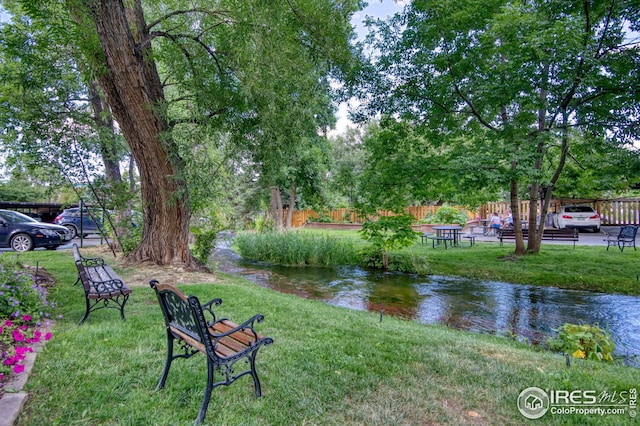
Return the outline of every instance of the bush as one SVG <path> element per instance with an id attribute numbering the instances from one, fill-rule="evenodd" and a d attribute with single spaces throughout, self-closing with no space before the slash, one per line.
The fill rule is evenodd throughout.
<path id="1" fill-rule="evenodd" d="M 47 340 L 52 336 L 48 332 L 44 337 L 38 327 L 50 317 L 50 312 L 55 307 L 46 300 L 47 290 L 36 282 L 32 274 L 25 268 L 18 263 L 15 257 L 1 256 L 0 262 L 0 387 L 6 375 L 12 372 L 16 374 L 21 373 L 24 368 L 23 360 L 25 359 L 26 354 L 33 351 L 31 345 L 38 342 L 43 338 Z"/>
<path id="2" fill-rule="evenodd" d="M 465 213 L 455 208 L 443 206 L 444 207 L 440 207 L 436 213 L 430 216 L 426 216 L 421 222 L 423 223 L 444 224 L 457 224 L 461 226 L 465 226 L 467 222 L 467 217 Z"/>
<path id="3" fill-rule="evenodd" d="M 551 350 L 561 351 L 570 355 L 575 358 L 589 359 L 591 360 L 613 362 L 613 353 L 615 346 L 609 334 L 597 325 L 579 325 L 567 323 L 558 328 L 558 337 L 547 341 L 547 344 Z"/>
<path id="4" fill-rule="evenodd" d="M 198 261 L 205 265 L 209 262 L 215 243 L 217 235 L 224 228 L 221 222 L 216 215 L 210 215 L 207 217 L 200 218 L 197 225 L 191 226 L 191 231 L 195 238 L 194 246 L 191 248 L 191 252 Z"/>

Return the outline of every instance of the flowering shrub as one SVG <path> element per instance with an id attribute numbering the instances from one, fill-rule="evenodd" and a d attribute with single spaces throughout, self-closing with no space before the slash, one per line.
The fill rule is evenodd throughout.
<path id="1" fill-rule="evenodd" d="M 38 283 L 28 269 L 19 264 L 14 257 L 2 256 L 0 260 L 0 388 L 3 381 L 10 373 L 19 374 L 24 370 L 23 362 L 27 354 L 33 351 L 32 345 L 43 340 L 48 340 L 52 337 L 50 331 L 43 335 L 39 328 L 44 322 L 49 322 L 50 312 L 54 308 L 54 304 L 47 301 L 47 289 Z"/>

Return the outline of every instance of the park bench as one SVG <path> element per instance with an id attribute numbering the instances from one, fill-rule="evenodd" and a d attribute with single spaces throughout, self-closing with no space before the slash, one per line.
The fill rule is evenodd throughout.
<path id="1" fill-rule="evenodd" d="M 229 386 L 237 379 L 245 375 L 252 375 L 256 397 L 261 397 L 261 387 L 255 366 L 256 355 L 260 347 L 273 343 L 272 338 L 260 336 L 255 330 L 254 324 L 262 322 L 264 317 L 259 314 L 238 325 L 225 318 L 217 318 L 212 306 L 220 306 L 222 299 L 214 299 L 201 306 L 198 297 L 192 295 L 188 296 L 171 284 L 162 284 L 155 280 L 151 280 L 150 285 L 155 291 L 164 316 L 165 326 L 167 334 L 168 350 L 164 370 L 155 390 L 159 390 L 164 387 L 172 362 L 177 358 L 189 358 L 199 352 L 203 353 L 207 358 L 208 377 L 204 398 L 195 425 L 199 424 L 204 420 L 213 388 L 223 385 Z M 178 341 L 182 353 L 174 354 L 174 341 Z M 222 376 L 217 382 L 214 377 L 216 371 Z"/>
<path id="2" fill-rule="evenodd" d="M 78 276 L 74 285 L 81 283 L 84 290 L 86 302 L 86 310 L 84 316 L 78 324 L 82 324 L 87 318 L 90 312 L 104 308 L 110 308 L 119 309 L 121 317 L 124 321 L 124 307 L 132 291 L 118 276 L 109 265 L 106 264 L 102 258 L 86 258 L 82 256 L 79 251 L 78 246 L 74 243 L 73 248 L 74 259 L 78 272 Z"/>
<path id="3" fill-rule="evenodd" d="M 607 234 L 607 238 L 605 240 L 607 243 L 607 252 L 610 245 L 617 245 L 622 252 L 625 246 L 633 246 L 635 252 L 636 248 L 635 242 L 638 229 L 638 226 L 626 225 L 621 227 L 619 232 L 617 235 Z"/>
<path id="4" fill-rule="evenodd" d="M 557 229 L 553 228 L 543 229 L 542 240 L 561 241 L 568 241 L 573 242 L 573 246 L 575 249 L 575 244 L 579 239 L 579 234 L 577 229 L 573 228 Z M 502 229 L 499 229 L 497 237 L 500 242 L 501 247 L 504 240 L 515 240 L 515 230 L 512 228 L 506 228 Z M 528 239 L 528 229 L 522 229 L 523 239 Z"/>

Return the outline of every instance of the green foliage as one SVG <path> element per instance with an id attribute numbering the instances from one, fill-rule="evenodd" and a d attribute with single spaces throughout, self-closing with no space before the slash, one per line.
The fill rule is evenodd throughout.
<path id="1" fill-rule="evenodd" d="M 0 259 L 0 387 L 5 374 L 22 372 L 24 368 L 24 359 L 27 352 L 32 352 L 31 345 L 40 341 L 41 336 L 48 340 L 50 334 L 43 336 L 37 328 L 49 319 L 54 304 L 47 300 L 47 289 L 35 282 L 33 274 L 25 267 L 18 262 L 16 257 L 3 255 Z"/>
<path id="2" fill-rule="evenodd" d="M 261 212 L 255 219 L 254 223 L 256 231 L 260 233 L 273 231 L 275 228 L 275 224 L 273 220 Z"/>
<path id="3" fill-rule="evenodd" d="M 446 224 L 457 224 L 461 226 L 465 226 L 467 222 L 467 217 L 465 213 L 455 208 L 446 206 L 441 206 L 434 215 L 427 216 L 420 221 L 423 223 Z"/>
<path id="4" fill-rule="evenodd" d="M 209 262 L 213 250 L 215 245 L 217 234 L 224 229 L 224 225 L 220 219 L 214 213 L 209 215 L 198 220 L 197 225 L 192 226 L 190 230 L 195 237 L 195 241 L 194 245 L 191 249 L 192 253 L 198 261 L 205 265 Z"/>
<path id="5" fill-rule="evenodd" d="M 0 257 L 0 319 L 5 318 L 17 318 L 26 315 L 36 318 L 44 317 L 48 317 L 50 313 L 50 307 L 46 299 L 47 293 L 46 288 L 34 283 L 34 276 L 28 270 L 18 263 L 17 257 L 5 255 Z"/>
<path id="6" fill-rule="evenodd" d="M 142 238 L 143 224 L 141 219 L 141 215 L 136 215 L 131 220 L 127 220 L 122 224 L 120 226 L 116 225 L 122 232 L 118 235 L 121 248 L 124 253 L 128 253 L 135 249 L 139 244 Z M 139 221 L 135 219 L 139 216 Z"/>
<path id="7" fill-rule="evenodd" d="M 420 233 L 413 230 L 412 225 L 415 217 L 405 214 L 398 215 L 381 217 L 374 221 L 369 219 L 364 222 L 360 231 L 361 237 L 371 243 L 375 252 L 379 253 L 382 259 L 382 265 L 383 269 L 387 269 L 389 265 L 389 250 L 398 249 L 412 245 Z"/>
<path id="8" fill-rule="evenodd" d="M 599 361 L 613 362 L 613 354 L 615 346 L 609 334 L 597 325 L 579 325 L 567 323 L 557 329 L 559 337 L 547 340 L 547 344 L 551 350 L 560 351 L 571 355 L 571 357 Z"/>
<path id="9" fill-rule="evenodd" d="M 8 202 L 44 202 L 46 199 L 46 191 L 44 187 L 34 186 L 25 180 L 13 180 L 6 183 L 0 183 L 0 200 Z"/>
<path id="10" fill-rule="evenodd" d="M 463 194 L 471 205 L 507 190 L 514 197 L 531 187 L 534 197 L 539 187 L 552 189 L 562 181 L 563 169 L 568 162 L 581 169 L 587 164 L 597 168 L 602 164 L 603 173 L 578 173 L 587 180 L 596 180 L 614 191 L 624 179 L 633 185 L 637 178 L 633 167 L 615 167 L 617 159 L 604 155 L 609 149 L 584 149 L 581 144 L 605 145 L 619 150 L 617 157 L 623 157 L 621 147 L 634 152 L 633 144 L 640 135 L 640 116 L 637 108 L 640 92 L 637 76 L 640 69 L 640 50 L 628 46 L 640 9 L 638 2 L 514 2 L 505 0 L 449 1 L 424 0 L 409 2 L 401 12 L 385 20 L 369 22 L 370 32 L 365 44 L 371 53 L 371 64 L 355 79 L 361 102 L 360 117 L 383 117 L 380 132 L 371 138 L 364 186 L 379 199 L 421 197 L 429 191 L 446 195 L 439 198 L 432 195 L 426 199 L 453 199 L 447 194 Z M 577 186 L 574 171 L 561 188 L 566 193 Z M 578 190 L 589 190 L 597 185 L 579 185 Z"/>
<path id="11" fill-rule="evenodd" d="M 242 256 L 248 259 L 260 260 L 283 265 L 341 265 L 358 264 L 358 256 L 353 241 L 323 234 L 312 234 L 295 231 L 283 232 L 252 233 L 246 232 L 238 233 L 234 241 L 234 246 Z"/>

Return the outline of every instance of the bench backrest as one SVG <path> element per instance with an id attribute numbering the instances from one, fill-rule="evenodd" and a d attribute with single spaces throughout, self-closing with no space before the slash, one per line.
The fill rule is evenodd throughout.
<path id="1" fill-rule="evenodd" d="M 79 252 L 79 248 L 78 248 L 77 244 L 73 244 L 72 248 L 75 262 L 77 263 L 82 261 L 82 257 Z"/>
<path id="2" fill-rule="evenodd" d="M 636 238 L 638 227 L 636 226 L 630 226 L 626 225 L 628 226 L 622 226 L 619 234 L 618 239 L 628 240 L 630 241 Z"/>
<path id="3" fill-rule="evenodd" d="M 202 343 L 202 341 L 198 325 L 193 314 L 189 299 L 184 293 L 174 286 L 170 284 L 162 284 L 155 280 L 151 280 L 150 285 L 155 290 L 164 318 L 166 327 L 169 329 L 173 328 L 181 334 L 184 333 L 188 338 L 193 339 L 197 342 Z"/>
<path id="4" fill-rule="evenodd" d="M 83 259 L 79 252 L 79 249 L 75 243 L 73 246 L 73 251 L 75 263 L 78 271 L 79 277 L 85 291 L 86 292 L 90 292 L 90 286 L 88 277 L 84 266 Z"/>

